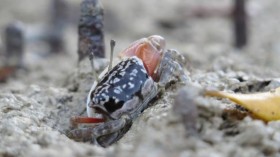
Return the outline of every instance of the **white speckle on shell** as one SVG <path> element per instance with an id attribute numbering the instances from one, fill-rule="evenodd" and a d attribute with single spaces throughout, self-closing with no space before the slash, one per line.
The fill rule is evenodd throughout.
<path id="1" fill-rule="evenodd" d="M 130 82 L 127 84 L 129 85 L 129 89 L 130 89 L 134 88 L 134 84 Z"/>
<path id="2" fill-rule="evenodd" d="M 125 75 L 125 71 L 121 71 L 119 74 L 119 75 L 124 76 Z"/>
<path id="3" fill-rule="evenodd" d="M 138 70 L 137 69 L 133 69 L 132 73 L 130 73 L 130 75 L 135 76 L 137 76 Z"/>
<path id="4" fill-rule="evenodd" d="M 120 79 L 116 77 L 115 79 L 114 77 L 113 83 L 116 83 L 120 81 Z"/>
<path id="5" fill-rule="evenodd" d="M 141 70 L 143 73 L 147 73 L 147 71 L 146 70 L 141 68 Z"/>
<path id="6" fill-rule="evenodd" d="M 105 102 L 109 101 L 109 96 L 104 93 L 102 93 L 101 96 L 105 98 L 105 99 L 104 103 Z"/>
<path id="7" fill-rule="evenodd" d="M 122 86 L 118 86 L 114 88 L 118 90 L 121 92 L 123 91 L 121 87 Z"/>
<path id="8" fill-rule="evenodd" d="M 114 93 L 119 94 L 121 93 L 121 91 L 117 89 L 114 89 Z"/>

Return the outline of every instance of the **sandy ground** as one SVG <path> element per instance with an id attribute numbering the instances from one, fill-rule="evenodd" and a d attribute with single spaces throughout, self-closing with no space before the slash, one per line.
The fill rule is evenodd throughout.
<path id="1" fill-rule="evenodd" d="M 173 111 L 173 103 L 175 94 L 178 88 L 170 89 L 135 121 L 130 131 L 117 143 L 108 148 L 103 148 L 86 143 L 76 142 L 66 137 L 65 133 L 69 128 L 69 117 L 82 113 L 85 107 L 85 99 L 94 79 L 91 73 L 91 68 L 86 60 L 79 70 L 77 66 L 77 27 L 75 23 L 78 17 L 79 1 L 71 0 L 71 24 L 65 29 L 64 38 L 66 42 L 66 54 L 48 55 L 48 47 L 43 43 L 27 43 L 24 60 L 27 71 L 23 70 L 18 71 L 16 75 L 0 85 L 0 156 L 6 157 L 23 156 L 119 156 L 148 156 L 152 157 L 161 156 L 202 156 L 214 157 L 225 156 L 280 156 L 280 123 L 276 121 L 265 123 L 259 120 L 253 119 L 242 110 L 235 114 L 227 110 L 234 109 L 236 105 L 227 100 L 219 100 L 215 98 L 195 97 L 198 112 L 197 125 L 199 129 L 197 136 L 186 136 L 187 130 L 183 127 L 184 122 L 177 113 Z M 140 1 L 122 0 L 117 3 L 112 1 L 104 0 L 103 4 L 105 9 L 105 35 L 108 51 L 109 39 L 117 40 L 116 53 L 128 46 L 134 40 L 154 34 L 162 35 L 166 39 L 168 48 L 175 48 L 185 56 L 188 61 L 185 65 L 186 71 L 190 71 L 192 83 L 205 88 L 213 88 L 221 90 L 241 92 L 245 93 L 270 90 L 280 85 L 278 80 L 279 74 L 280 39 L 279 18 L 280 0 L 254 0 L 248 1 L 248 9 L 250 16 L 250 44 L 243 50 L 232 49 L 232 28 L 230 19 L 223 16 L 200 18 L 190 16 L 192 8 L 200 6 L 226 8 L 232 5 L 230 0 L 221 1 L 215 0 L 188 0 L 184 1 L 176 0 L 160 0 Z M 0 29 L 3 30 L 8 23 L 17 20 L 22 20 L 26 24 L 26 28 L 30 33 L 47 24 L 49 0 L 40 1 L 22 0 L 18 2 L 3 0 L 0 3 Z M 1 49 L 3 52 L 3 41 L 0 40 Z M 268 80 L 274 80 L 268 83 L 263 82 Z"/>

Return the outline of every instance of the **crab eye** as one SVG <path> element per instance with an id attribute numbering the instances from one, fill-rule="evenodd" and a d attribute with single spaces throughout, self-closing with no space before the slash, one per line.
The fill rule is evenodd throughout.
<path id="1" fill-rule="evenodd" d="M 154 47 L 159 51 L 163 51 L 164 48 L 166 44 L 165 43 L 165 39 L 162 37 L 158 35 L 155 35 L 148 37 L 148 40 L 150 40 L 153 47 Z"/>
<path id="2" fill-rule="evenodd" d="M 161 47 L 159 43 L 157 41 L 153 40 L 151 41 L 153 46 L 159 51 L 161 51 Z"/>

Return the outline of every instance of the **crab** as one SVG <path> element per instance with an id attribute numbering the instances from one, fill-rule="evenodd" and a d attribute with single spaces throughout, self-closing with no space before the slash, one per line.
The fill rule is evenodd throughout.
<path id="1" fill-rule="evenodd" d="M 100 123 L 92 127 L 78 128 L 72 130 L 67 134 L 70 138 L 78 140 L 85 139 L 89 139 L 94 143 L 103 147 L 107 147 L 116 142 L 130 129 L 134 120 L 149 106 L 151 101 L 156 99 L 159 94 L 164 91 L 166 87 L 175 82 L 179 82 L 184 83 L 189 81 L 189 77 L 184 71 L 181 64 L 184 62 L 184 57 L 175 50 L 165 50 L 165 40 L 162 36 L 154 35 L 147 38 L 143 38 L 134 42 L 126 49 L 119 54 L 121 61 L 112 68 L 108 68 L 99 75 L 100 81 L 95 81 L 88 95 L 86 105 L 88 117 L 75 116 L 71 118 L 71 123 L 75 125 L 81 123 Z"/>

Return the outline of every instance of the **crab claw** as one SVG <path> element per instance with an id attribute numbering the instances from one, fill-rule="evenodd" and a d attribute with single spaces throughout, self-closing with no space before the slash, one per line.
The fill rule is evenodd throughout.
<path id="1" fill-rule="evenodd" d="M 136 56 L 142 60 L 144 64 L 146 69 L 151 77 L 152 76 L 153 76 L 155 71 L 157 67 L 160 62 L 165 46 L 165 39 L 162 37 L 158 35 L 154 35 L 147 38 L 143 38 L 134 42 L 126 49 L 119 54 L 119 57 L 122 58 L 127 57 Z"/>
<path id="2" fill-rule="evenodd" d="M 92 123 L 90 124 L 96 123 L 100 123 L 105 122 L 105 119 L 101 118 L 87 117 L 78 116 L 74 116 L 70 118 L 70 122 L 72 127 L 76 127 L 78 124 L 85 123 Z"/>
<path id="3" fill-rule="evenodd" d="M 253 115 L 265 121 L 280 120 L 280 88 L 278 88 L 274 90 L 274 91 L 261 93 L 245 94 L 240 94 L 230 93 L 219 91 L 206 91 L 205 94 L 207 96 L 212 96 L 216 97 L 227 98 L 232 101 L 247 109 L 248 110 L 253 113 Z"/>

